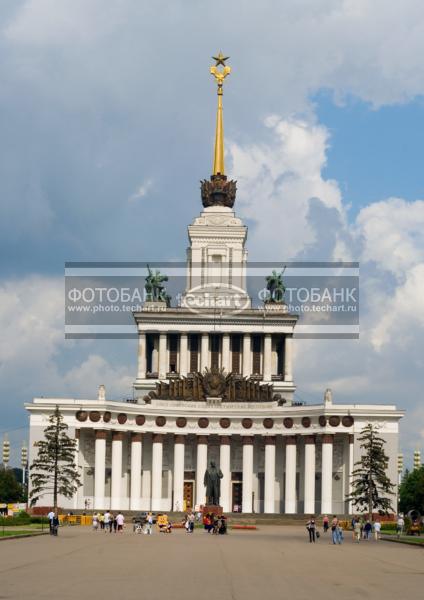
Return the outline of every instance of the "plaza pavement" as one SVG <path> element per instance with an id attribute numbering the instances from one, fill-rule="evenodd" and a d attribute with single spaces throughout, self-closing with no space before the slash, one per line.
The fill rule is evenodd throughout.
<path id="1" fill-rule="evenodd" d="M 111 534 L 80 527 L 62 527 L 57 539 L 49 536 L 2 542 L 0 546 L 0 599 L 52 599 L 105 600 L 111 598 L 122 600 L 265 600 L 277 598 L 319 600 L 368 598 L 390 600 L 422 598 L 424 567 L 424 549 L 380 541 L 353 543 L 349 531 L 342 546 L 333 546 L 327 534 L 314 545 L 308 543 L 306 528 L 294 526 L 264 526 L 256 531 L 231 531 L 228 536 L 211 536 L 198 529 L 191 536 L 178 529 L 169 535 L 155 533 L 151 536 L 133 534 L 129 527 L 123 534 Z"/>

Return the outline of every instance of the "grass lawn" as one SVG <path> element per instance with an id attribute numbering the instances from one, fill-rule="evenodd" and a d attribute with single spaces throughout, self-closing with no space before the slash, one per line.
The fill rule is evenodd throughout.
<path id="1" fill-rule="evenodd" d="M 38 533 L 38 530 L 30 529 L 14 529 L 8 528 L 4 530 L 0 529 L 0 538 L 4 537 L 8 537 L 22 535 L 33 535 Z"/>

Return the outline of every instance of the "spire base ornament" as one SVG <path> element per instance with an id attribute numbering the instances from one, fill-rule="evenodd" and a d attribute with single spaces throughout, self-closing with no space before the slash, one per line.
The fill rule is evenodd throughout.
<path id="1" fill-rule="evenodd" d="M 222 174 L 211 175 L 210 180 L 201 180 L 201 191 L 202 203 L 205 208 L 213 206 L 225 206 L 223 207 L 233 208 L 236 196 L 236 181 L 232 180 L 227 181 L 227 176 Z"/>

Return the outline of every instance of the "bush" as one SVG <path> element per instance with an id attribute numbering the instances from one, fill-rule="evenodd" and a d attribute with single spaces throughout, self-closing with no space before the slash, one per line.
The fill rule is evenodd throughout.
<path id="1" fill-rule="evenodd" d="M 31 517 L 24 511 L 23 511 L 19 513 L 19 514 L 12 517 L 1 517 L 0 522 L 1 524 L 5 526 L 20 525 L 25 525 L 30 524 L 31 520 Z"/>
<path id="2" fill-rule="evenodd" d="M 49 524 L 49 520 L 48 517 L 40 516 L 31 516 L 30 519 L 30 523 L 35 524 Z"/>

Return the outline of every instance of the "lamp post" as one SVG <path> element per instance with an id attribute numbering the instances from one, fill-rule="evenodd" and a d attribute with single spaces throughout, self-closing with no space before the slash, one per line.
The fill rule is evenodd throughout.
<path id="1" fill-rule="evenodd" d="M 2 458 L 3 464 L 6 470 L 8 468 L 10 459 L 10 442 L 6 433 L 4 436 L 3 442 L 2 453 Z"/>

